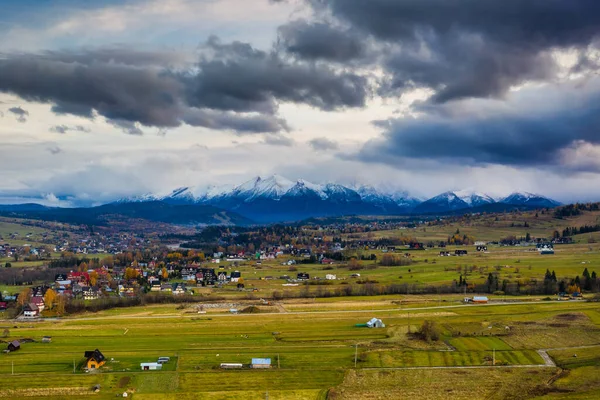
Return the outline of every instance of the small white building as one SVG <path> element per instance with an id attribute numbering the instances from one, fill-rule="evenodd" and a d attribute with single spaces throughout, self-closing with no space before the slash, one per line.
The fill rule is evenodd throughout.
<path id="1" fill-rule="evenodd" d="M 271 368 L 271 359 L 269 358 L 253 358 L 251 363 L 251 367 L 254 369 L 264 369 Z"/>
<path id="2" fill-rule="evenodd" d="M 372 328 L 385 328 L 385 324 L 383 323 L 381 319 L 373 318 L 371 320 L 367 322 L 367 327 Z"/>
<path id="3" fill-rule="evenodd" d="M 328 274 L 324 277 L 328 280 L 336 280 L 337 278 L 335 274 Z"/>
<path id="4" fill-rule="evenodd" d="M 35 318 L 39 316 L 39 309 L 36 304 L 30 303 L 29 303 L 24 306 L 23 311 L 23 316 L 27 318 Z"/>
<path id="5" fill-rule="evenodd" d="M 145 371 L 148 370 L 161 370 L 163 365 L 157 362 L 152 362 L 150 363 L 142 363 L 140 364 L 141 370 Z"/>

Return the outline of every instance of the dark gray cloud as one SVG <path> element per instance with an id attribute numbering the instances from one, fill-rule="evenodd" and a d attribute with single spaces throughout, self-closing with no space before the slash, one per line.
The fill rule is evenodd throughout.
<path id="1" fill-rule="evenodd" d="M 135 122 L 127 120 L 109 120 L 109 123 L 115 127 L 121 129 L 123 132 L 131 135 L 142 136 L 144 132 L 140 128 Z"/>
<path id="2" fill-rule="evenodd" d="M 18 121 L 22 123 L 26 122 L 27 118 L 28 116 L 29 118 L 29 112 L 26 110 L 20 107 L 12 107 L 8 109 L 8 113 L 9 112 L 15 115 Z"/>
<path id="3" fill-rule="evenodd" d="M 326 151 L 337 150 L 339 147 L 338 143 L 334 141 L 324 137 L 322 138 L 317 138 L 313 139 L 308 142 L 309 144 L 314 150 L 319 151 Z"/>
<path id="4" fill-rule="evenodd" d="M 81 132 L 89 133 L 91 131 L 90 129 L 80 125 L 73 126 L 73 127 L 65 125 L 57 125 L 50 128 L 50 131 L 54 133 L 64 134 L 70 131 Z"/>
<path id="5" fill-rule="evenodd" d="M 433 101 L 439 103 L 455 99 L 474 97 L 499 97 L 505 95 L 508 89 L 527 81 L 552 79 L 556 73 L 556 62 L 548 53 L 556 49 L 587 49 L 600 34 L 600 2 L 593 0 L 558 0 L 536 1 L 508 0 L 409 0 L 405 1 L 373 0 L 308 0 L 314 7 L 318 15 L 335 18 L 342 24 L 349 24 L 363 35 L 369 35 L 377 40 L 381 47 L 385 67 L 392 77 L 380 89 L 380 94 L 394 94 L 416 87 L 426 87 L 435 90 Z"/>
<path id="6" fill-rule="evenodd" d="M 365 55 L 367 46 L 363 39 L 356 30 L 345 29 L 338 27 L 326 22 L 308 22 L 304 20 L 297 20 L 284 25 L 279 28 L 279 40 L 278 45 L 286 51 L 290 53 L 295 54 L 302 58 L 312 60 L 327 60 L 339 62 L 345 62 L 363 57 Z"/>
<path id="7" fill-rule="evenodd" d="M 79 52 L 48 52 L 41 54 L 8 54 L 0 58 L 0 92 L 13 93 L 26 100 L 50 103 L 56 114 L 73 114 L 92 119 L 97 114 L 108 119 L 164 128 L 175 127 L 183 123 L 215 129 L 231 130 L 240 133 L 277 132 L 288 129 L 286 122 L 277 117 L 278 102 L 290 102 L 306 104 L 325 110 L 364 106 L 368 95 L 367 80 L 359 75 L 309 63 L 284 61 L 276 52 L 267 53 L 240 42 L 225 44 L 212 37 L 201 50 L 203 55 L 193 68 L 172 68 L 167 63 L 169 54 L 102 49 L 97 52 L 86 50 Z M 184 60 L 176 59 L 181 66 Z"/>
<path id="8" fill-rule="evenodd" d="M 200 72 L 187 80 L 188 96 L 192 105 L 214 109 L 247 112 L 272 113 L 276 110 L 278 101 L 307 104 L 323 110 L 333 110 L 349 107 L 363 107 L 368 96 L 367 79 L 354 73 L 337 72 L 328 66 L 284 61 L 276 52 L 265 52 L 255 49 L 248 44 L 240 42 L 224 44 L 212 36 L 206 44 L 205 51 L 211 53 L 200 61 Z"/>
<path id="9" fill-rule="evenodd" d="M 496 164 L 516 166 L 544 167 L 548 166 L 561 167 L 565 161 L 561 157 L 564 151 L 585 144 L 600 145 L 600 89 L 596 83 L 594 90 L 578 93 L 576 89 L 552 92 L 548 90 L 528 96 L 523 95 L 521 99 L 508 104 L 494 101 L 488 110 L 480 105 L 470 109 L 460 110 L 458 105 L 447 105 L 445 110 L 416 118 L 409 117 L 377 122 L 384 131 L 383 137 L 368 142 L 356 157 L 364 161 L 406 166 L 410 164 L 409 160 L 435 160 L 442 163 L 469 166 L 478 166 Z M 548 103 L 540 106 L 544 100 Z"/>

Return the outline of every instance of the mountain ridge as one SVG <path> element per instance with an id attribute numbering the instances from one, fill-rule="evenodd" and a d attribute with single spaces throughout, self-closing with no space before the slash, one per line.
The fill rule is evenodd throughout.
<path id="1" fill-rule="evenodd" d="M 487 194 L 469 189 L 445 192 L 425 200 L 420 200 L 402 191 L 386 192 L 367 185 L 359 185 L 347 186 L 336 183 L 316 184 L 303 179 L 294 181 L 276 174 L 266 177 L 257 176 L 238 185 L 211 186 L 203 188 L 193 186 L 178 188 L 166 195 L 147 195 L 136 198 L 119 200 L 119 202 L 156 200 L 172 204 L 198 204 L 211 205 L 235 212 L 259 222 L 274 222 L 300 220 L 307 218 L 348 215 L 398 215 L 450 213 L 497 204 L 530 208 L 535 207 L 553 207 L 561 204 L 544 196 L 525 192 L 515 192 L 506 197 L 495 198 Z M 491 208 L 503 208 L 499 206 Z"/>

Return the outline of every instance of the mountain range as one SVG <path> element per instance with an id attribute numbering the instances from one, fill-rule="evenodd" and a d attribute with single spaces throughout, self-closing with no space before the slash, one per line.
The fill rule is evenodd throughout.
<path id="1" fill-rule="evenodd" d="M 502 212 L 518 209 L 551 208 L 561 204 L 557 201 L 535 194 L 518 192 L 502 198 L 496 198 L 487 194 L 468 190 L 450 191 L 425 200 L 416 198 L 403 191 L 385 192 L 370 186 L 346 186 L 334 183 L 316 184 L 302 179 L 293 181 L 277 175 L 264 178 L 257 177 L 241 184 L 205 187 L 196 186 L 179 188 L 161 193 L 153 193 L 121 199 L 111 203 L 93 207 L 83 204 L 73 208 L 40 206 L 34 197 L 26 204 L 0 205 L 0 215 L 15 217 L 50 220 L 84 224 L 106 224 L 119 219 L 139 219 L 184 225 L 221 224 L 246 225 L 260 223 L 292 222 L 311 218 L 362 215 L 380 216 L 399 215 L 445 215 L 482 212 Z"/>
<path id="2" fill-rule="evenodd" d="M 370 186 L 346 186 L 334 183 L 322 184 L 315 184 L 302 179 L 293 181 L 278 175 L 274 175 L 266 178 L 257 177 L 236 186 L 183 187 L 164 193 L 151 193 L 140 196 L 121 199 L 116 203 L 124 204 L 131 203 L 162 202 L 174 205 L 209 205 L 233 212 L 251 220 L 262 223 L 299 220 L 313 217 L 355 215 L 398 215 L 421 214 L 448 214 L 473 210 L 480 211 L 499 211 L 514 208 L 526 208 L 557 207 L 560 203 L 541 195 L 523 192 L 515 193 L 503 198 L 495 198 L 487 194 L 466 190 L 446 192 L 426 200 L 415 198 L 404 192 L 385 193 Z"/>

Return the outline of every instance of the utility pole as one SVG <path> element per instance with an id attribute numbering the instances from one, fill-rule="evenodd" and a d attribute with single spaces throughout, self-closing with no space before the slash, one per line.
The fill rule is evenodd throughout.
<path id="1" fill-rule="evenodd" d="M 75 375 L 76 372 L 75 361 L 73 358 L 73 372 Z"/>
<path id="2" fill-rule="evenodd" d="M 410 333 L 410 312 L 408 312 L 408 333 Z"/>
<path id="3" fill-rule="evenodd" d="M 12 371 L 11 372 L 13 376 L 14 374 L 14 362 L 13 360 L 11 364 L 12 366 Z"/>
<path id="4" fill-rule="evenodd" d="M 280 369 L 280 361 L 279 354 L 277 354 L 277 357 L 278 369 Z"/>
<path id="5" fill-rule="evenodd" d="M 355 354 L 354 367 L 356 370 L 357 366 L 357 349 L 358 343 L 356 343 L 355 346 Z"/>
<path id="6" fill-rule="evenodd" d="M 493 366 L 495 366 L 495 348 L 493 348 Z"/>

